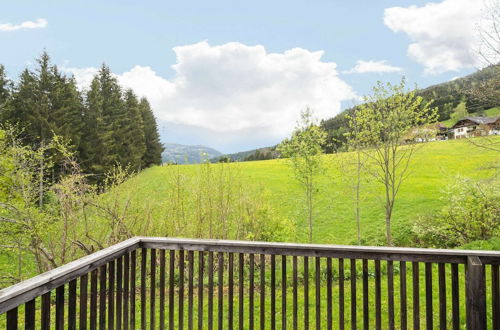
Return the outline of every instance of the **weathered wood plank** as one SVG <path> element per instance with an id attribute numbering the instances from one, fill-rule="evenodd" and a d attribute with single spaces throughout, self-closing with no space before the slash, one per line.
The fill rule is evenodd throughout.
<path id="1" fill-rule="evenodd" d="M 33 299 L 25 304 L 25 330 L 34 330 L 36 322 L 35 317 L 35 313 L 36 303 L 35 299 Z"/>
<path id="2" fill-rule="evenodd" d="M 220 252 L 255 253 L 293 256 L 326 257 L 379 260 L 436 262 L 457 263 L 465 264 L 468 256 L 480 256 L 483 263 L 490 263 L 499 264 L 500 252 L 492 251 L 460 250 L 432 249 L 410 248 L 352 246 L 312 244 L 274 243 L 269 242 L 218 240 L 204 240 L 169 238 L 140 237 L 141 244 L 149 248 L 181 249 L 188 250 L 198 250 Z"/>
<path id="3" fill-rule="evenodd" d="M 150 303 L 149 307 L 150 317 L 150 328 L 154 330 L 156 323 L 156 250 L 152 249 L 150 252 Z"/>
<path id="4" fill-rule="evenodd" d="M 484 266 L 479 258 L 471 255 L 468 259 L 466 274 L 466 301 L 467 329 L 471 330 L 474 329 L 486 329 L 486 300 L 485 277 L 485 271 Z"/>
<path id="5" fill-rule="evenodd" d="M 165 328 L 165 293 L 166 271 L 166 263 L 165 250 L 160 250 L 160 263 L 159 286 L 160 293 L 159 298 L 159 328 L 160 330 L 164 330 Z"/>
<path id="6" fill-rule="evenodd" d="M 203 329 L 203 299 L 204 287 L 204 283 L 203 278 L 204 280 L 204 255 L 203 251 L 199 251 L 198 256 L 198 329 Z"/>
<path id="7" fill-rule="evenodd" d="M 64 328 L 64 319 L 65 312 L 64 314 L 65 294 L 65 289 L 64 284 L 56 289 L 56 318 L 55 329 L 58 330 L 63 330 Z"/>
<path id="8" fill-rule="evenodd" d="M 87 327 L 87 322 L 88 314 L 87 316 L 88 296 L 88 274 L 84 275 L 80 278 L 80 286 L 79 309 L 79 328 L 82 329 L 86 329 Z"/>
<path id="9" fill-rule="evenodd" d="M 42 295 L 41 302 L 41 329 L 44 330 L 50 330 L 50 324 L 51 314 L 50 309 L 51 311 L 51 305 L 50 300 L 51 292 L 49 291 Z"/>
<path id="10" fill-rule="evenodd" d="M 184 251 L 180 249 L 179 254 L 179 282 L 178 287 L 179 285 L 178 300 L 178 329 L 183 329 L 184 325 L 184 313 L 183 315 L 184 309 L 184 268 L 185 264 L 184 255 Z"/>
<path id="11" fill-rule="evenodd" d="M 75 330 L 76 328 L 76 301 L 77 281 L 73 280 L 69 282 L 68 289 L 68 325 L 67 329 L 71 330 Z"/>

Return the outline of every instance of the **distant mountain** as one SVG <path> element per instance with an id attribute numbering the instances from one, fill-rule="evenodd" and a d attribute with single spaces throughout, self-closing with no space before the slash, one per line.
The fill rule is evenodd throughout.
<path id="1" fill-rule="evenodd" d="M 212 148 L 200 145 L 184 145 L 172 143 L 164 143 L 165 150 L 162 154 L 162 162 L 164 163 L 191 164 L 199 163 L 203 160 L 208 160 L 222 155 L 222 153 Z"/>
<path id="2" fill-rule="evenodd" d="M 222 155 L 211 159 L 212 162 L 217 162 L 223 160 L 230 160 L 231 162 L 246 161 L 263 160 L 279 158 L 279 156 L 276 150 L 276 146 L 272 147 L 267 147 L 261 148 L 245 151 L 235 153 L 227 154 Z"/>

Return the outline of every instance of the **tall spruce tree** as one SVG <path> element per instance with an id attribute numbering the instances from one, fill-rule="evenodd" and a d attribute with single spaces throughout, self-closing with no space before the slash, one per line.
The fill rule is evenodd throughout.
<path id="1" fill-rule="evenodd" d="M 8 103 L 10 99 L 12 87 L 12 83 L 11 82 L 7 77 L 4 66 L 0 64 L 0 120 L 4 121 L 4 115 L 7 111 Z"/>
<path id="2" fill-rule="evenodd" d="M 126 114 L 123 121 L 124 132 L 123 133 L 123 149 L 122 153 L 123 157 L 123 163 L 128 164 L 135 170 L 140 170 L 142 166 L 142 158 L 146 152 L 146 141 L 144 125 L 141 110 L 138 99 L 131 89 L 128 89 L 125 93 L 124 98 Z"/>
<path id="3" fill-rule="evenodd" d="M 115 164 L 120 163 L 123 150 L 122 146 L 124 134 L 127 128 L 123 126 L 124 119 L 126 115 L 124 103 L 122 99 L 121 89 L 116 79 L 111 72 L 109 67 L 103 64 L 97 76 L 99 81 L 101 102 L 102 108 L 102 113 L 104 128 L 108 145 L 107 166 L 109 168 Z"/>
<path id="4" fill-rule="evenodd" d="M 109 157 L 109 141 L 111 137 L 107 127 L 104 122 L 103 111 L 103 98 L 101 92 L 101 85 L 97 75 L 92 81 L 89 89 L 86 95 L 86 100 L 83 115 L 83 134 L 84 138 L 81 144 L 81 163 L 82 167 L 86 173 L 99 175 L 106 171 L 110 162 Z"/>
<path id="5" fill-rule="evenodd" d="M 132 90 L 128 90 L 123 93 L 116 78 L 104 63 L 84 96 L 78 89 L 74 78 L 66 76 L 60 72 L 56 66 L 51 64 L 49 55 L 45 52 L 37 59 L 37 67 L 33 71 L 26 69 L 22 72 L 17 82 L 13 84 L 6 76 L 4 67 L 0 65 L 0 120 L 17 125 L 22 131 L 21 137 L 23 142 L 35 149 L 42 148 L 47 145 L 54 135 L 62 136 L 72 145 L 83 170 L 89 174 L 95 174 L 94 181 L 100 181 L 102 174 L 108 171 L 116 164 L 129 165 L 136 171 L 148 166 L 161 163 L 161 153 L 163 149 L 160 143 L 154 116 L 147 100 L 143 99 L 139 102 Z M 43 191 L 43 181 L 48 175 L 45 170 L 42 157 L 40 177 L 40 191 Z M 51 157 L 58 156 L 45 149 L 44 154 Z M 53 178 L 57 178 L 59 168 L 56 164 Z"/>
<path id="6" fill-rule="evenodd" d="M 146 98 L 141 98 L 139 105 L 141 110 L 144 125 L 144 129 L 146 141 L 146 151 L 142 158 L 142 167 L 145 168 L 153 165 L 157 165 L 161 164 L 161 154 L 164 149 L 160 141 L 159 135 L 155 118 L 149 103 Z"/>

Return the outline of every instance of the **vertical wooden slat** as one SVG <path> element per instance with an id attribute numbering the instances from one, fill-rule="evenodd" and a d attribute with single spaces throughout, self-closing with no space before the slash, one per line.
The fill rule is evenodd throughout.
<path id="1" fill-rule="evenodd" d="M 41 329 L 44 330 L 50 330 L 50 308 L 51 310 L 50 297 L 51 293 L 50 291 L 42 295 L 41 302 Z"/>
<path id="2" fill-rule="evenodd" d="M 363 325 L 364 329 L 369 329 L 369 302 L 368 281 L 368 262 L 367 258 L 362 260 L 363 282 Z"/>
<path id="3" fill-rule="evenodd" d="M 203 251 L 199 251 L 198 256 L 198 328 L 199 330 L 203 329 L 203 298 L 204 288 L 203 281 L 204 275 L 203 277 L 204 269 L 204 255 Z"/>
<path id="4" fill-rule="evenodd" d="M 412 262 L 412 275 L 413 283 L 412 287 L 413 303 L 413 330 L 420 330 L 420 291 L 419 278 L 420 274 L 419 269 L 419 262 Z"/>
<path id="5" fill-rule="evenodd" d="M 64 329 L 64 318 L 65 290 L 64 285 L 62 285 L 57 288 L 56 289 L 56 312 L 55 310 L 56 321 L 55 326 L 56 330 L 60 330 Z"/>
<path id="6" fill-rule="evenodd" d="M 500 286 L 499 269 L 499 265 L 491 265 L 491 273 L 492 305 L 491 303 L 492 311 L 492 325 L 494 330 L 500 330 Z"/>
<path id="7" fill-rule="evenodd" d="M 345 316 L 344 309 L 344 260 L 343 258 L 339 258 L 339 272 L 339 304 L 339 329 L 342 330 L 344 329 Z"/>
<path id="8" fill-rule="evenodd" d="M 251 253 L 248 255 L 249 270 L 248 275 L 248 329 L 253 330 L 254 326 L 254 312 L 253 314 L 254 306 L 254 291 L 255 287 L 254 282 L 254 268 L 255 260 L 254 255 L 255 254 Z"/>
<path id="9" fill-rule="evenodd" d="M 32 299 L 25 304 L 25 330 L 34 330 L 35 328 L 35 311 L 36 303 L 35 299 Z"/>
<path id="10" fill-rule="evenodd" d="M 395 326 L 394 321 L 394 288 L 393 267 L 393 261 L 389 260 L 388 262 L 387 260 L 387 270 L 388 292 L 388 323 L 389 329 L 393 330 Z"/>
<path id="11" fill-rule="evenodd" d="M 432 330 L 433 328 L 433 309 L 432 302 L 433 304 L 432 297 L 432 263 L 425 263 L 425 280 L 426 302 L 426 327 L 428 330 Z"/>
<path id="12" fill-rule="evenodd" d="M 104 265 L 100 267 L 99 274 L 99 329 L 101 330 L 105 330 L 106 328 L 106 309 L 107 311 L 106 303 L 106 299 L 107 295 L 106 288 L 107 284 L 106 281 L 107 277 L 106 275 L 107 267 L 108 266 Z"/>
<path id="13" fill-rule="evenodd" d="M 486 329 L 487 325 L 486 310 L 486 301 L 485 278 L 485 269 L 479 257 L 475 256 L 468 256 L 467 260 L 466 281 L 466 295 L 467 327 L 468 330 L 477 329 Z"/>
<path id="14" fill-rule="evenodd" d="M 351 329 L 355 330 L 357 327 L 357 301 L 356 296 L 357 298 L 356 289 L 356 259 L 351 259 L 350 262 L 350 271 L 351 293 Z"/>
<path id="15" fill-rule="evenodd" d="M 375 314 L 376 328 L 377 330 L 381 330 L 382 319 L 381 310 L 381 267 L 380 260 L 375 260 Z"/>
<path id="16" fill-rule="evenodd" d="M 446 330 L 447 325 L 446 316 L 446 287 L 445 268 L 445 264 L 443 263 L 439 263 L 438 266 L 439 293 L 439 309 L 440 329 L 442 330 Z"/>
<path id="17" fill-rule="evenodd" d="M 146 329 L 147 322 L 146 315 L 146 310 L 147 300 L 146 295 L 147 289 L 146 285 L 147 273 L 147 249 L 142 247 L 141 252 L 141 289 L 140 293 L 141 307 L 140 313 L 141 321 L 141 329 L 144 330 Z"/>
<path id="18" fill-rule="evenodd" d="M 265 317 L 265 255 L 261 253 L 260 258 L 260 328 L 261 330 L 265 329 L 266 320 Z"/>
<path id="19" fill-rule="evenodd" d="M 128 330 L 129 326 L 129 313 L 130 291 L 129 292 L 130 285 L 130 254 L 126 253 L 123 257 L 123 267 L 124 265 L 123 274 L 123 329 Z"/>
<path id="20" fill-rule="evenodd" d="M 160 292 L 159 297 L 159 326 L 160 330 L 164 330 L 165 328 L 165 295 L 166 267 L 166 262 L 165 250 L 161 248 L 160 253 L 160 269 L 159 288 Z"/>
<path id="21" fill-rule="evenodd" d="M 136 291 L 136 270 L 137 264 L 136 266 L 137 261 L 136 254 L 137 256 L 136 250 L 135 250 L 131 252 L 130 259 L 130 324 L 130 330 L 134 330 L 135 329 L 136 319 L 136 303 L 135 305 L 136 297 L 135 299 Z"/>
<path id="22" fill-rule="evenodd" d="M 315 284 L 316 306 L 315 310 L 316 320 L 316 329 L 319 330 L 321 329 L 321 270 L 320 266 L 321 266 L 319 257 L 315 257 Z"/>
<path id="23" fill-rule="evenodd" d="M 276 327 L 276 278 L 275 259 L 275 255 L 271 255 L 271 280 L 270 278 L 271 285 L 270 289 L 271 295 L 271 307 L 270 305 L 271 313 L 271 329 L 274 330 Z"/>
<path id="24" fill-rule="evenodd" d="M 155 329 L 156 313 L 156 257 L 156 250 L 151 248 L 150 253 L 150 304 L 149 308 L 150 314 L 150 329 Z"/>
<path id="25" fill-rule="evenodd" d="M 293 306 L 292 305 L 293 311 L 293 329 L 296 330 L 298 329 L 298 271 L 297 256 L 293 256 L 292 264 L 293 272 Z"/>
<path id="26" fill-rule="evenodd" d="M 209 330 L 213 329 L 213 276 L 213 252 L 210 251 L 208 257 L 208 328 Z"/>
<path id="27" fill-rule="evenodd" d="M 282 289 L 282 329 L 285 330 L 287 329 L 287 311 L 286 307 L 287 303 L 287 296 L 286 292 L 287 288 L 287 284 L 286 277 L 287 279 L 286 270 L 286 256 L 282 254 L 281 260 L 282 258 L 282 277 L 281 281 Z"/>
<path id="28" fill-rule="evenodd" d="M 109 261 L 108 278 L 108 329 L 114 329 L 114 318 L 115 314 L 114 305 L 114 301 L 115 279 L 115 262 L 114 260 L 110 262 Z"/>
<path id="29" fill-rule="evenodd" d="M 239 262 L 238 285 L 239 294 L 238 299 L 239 297 L 238 308 L 238 313 L 239 329 L 244 329 L 244 255 L 240 252 L 238 256 Z"/>
<path id="30" fill-rule="evenodd" d="M 234 310 L 233 306 L 234 304 L 234 254 L 229 252 L 228 257 L 228 329 L 233 329 L 233 324 L 234 320 L 233 316 Z"/>
<path id="31" fill-rule="evenodd" d="M 184 323 L 184 313 L 183 315 L 184 307 L 184 267 L 185 263 L 184 256 L 184 250 L 179 250 L 179 278 L 178 309 L 178 329 L 183 329 Z"/>
<path id="32" fill-rule="evenodd" d="M 249 254 L 249 288 L 248 286 L 249 294 L 249 315 L 248 313 L 249 321 L 249 329 L 252 330 L 254 329 L 254 254 Z"/>
<path id="33" fill-rule="evenodd" d="M 17 330 L 18 328 L 18 308 L 16 307 L 7 312 L 7 317 L 6 315 L 7 321 L 6 319 L 7 330 Z"/>
<path id="34" fill-rule="evenodd" d="M 224 291 L 224 277 L 223 273 L 224 267 L 224 256 L 223 252 L 219 252 L 218 255 L 218 329 L 221 330 L 223 329 L 223 325 L 224 321 L 223 314 L 224 307 L 223 303 Z"/>
<path id="35" fill-rule="evenodd" d="M 459 304 L 459 289 L 458 268 L 458 264 L 451 264 L 451 272 L 452 280 L 451 278 L 452 300 L 452 322 L 453 328 L 454 330 L 458 330 L 460 327 Z"/>
<path id="36" fill-rule="evenodd" d="M 400 328 L 403 329 L 407 329 L 407 301 L 406 270 L 406 262 L 404 261 L 400 261 Z"/>
<path id="37" fill-rule="evenodd" d="M 87 321 L 88 315 L 87 315 L 88 293 L 88 274 L 84 274 L 80 279 L 80 286 L 79 309 L 79 328 L 82 329 L 86 329 L 87 327 Z"/>
<path id="38" fill-rule="evenodd" d="M 175 250 L 170 250 L 169 253 L 169 302 L 168 306 L 169 312 L 168 318 L 169 316 L 169 328 L 170 330 L 174 330 L 174 303 L 175 289 L 174 285 L 175 263 Z"/>
<path id="39" fill-rule="evenodd" d="M 308 257 L 304 257 L 304 329 L 309 329 L 309 262 Z"/>
<path id="40" fill-rule="evenodd" d="M 333 299 L 332 294 L 332 260 L 331 258 L 327 258 L 327 330 L 331 330 L 333 326 L 333 315 L 332 311 L 333 307 L 332 300 Z"/>
<path id="41" fill-rule="evenodd" d="M 188 329 L 191 330 L 193 329 L 193 317 L 194 289 L 194 251 L 188 251 Z"/>
<path id="42" fill-rule="evenodd" d="M 90 296 L 90 304 L 89 323 L 90 329 L 93 330 L 97 329 L 97 318 L 98 312 L 97 314 L 98 308 L 97 304 L 98 300 L 98 273 L 99 273 L 98 269 L 96 269 L 91 272 Z"/>
<path id="43" fill-rule="evenodd" d="M 122 329 L 122 318 L 123 296 L 123 259 L 124 258 L 121 257 L 117 258 L 116 275 L 116 328 L 118 329 Z"/>
<path id="44" fill-rule="evenodd" d="M 72 330 L 76 329 L 76 301 L 77 281 L 76 279 L 69 281 L 68 290 L 68 330 Z"/>

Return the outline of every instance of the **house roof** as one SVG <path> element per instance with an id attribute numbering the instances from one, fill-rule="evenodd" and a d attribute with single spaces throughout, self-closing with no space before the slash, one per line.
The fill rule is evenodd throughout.
<path id="1" fill-rule="evenodd" d="M 458 127 L 463 125 L 466 121 L 469 121 L 479 125 L 493 124 L 494 123 L 500 119 L 500 115 L 495 117 L 466 117 L 458 121 L 452 128 Z"/>

